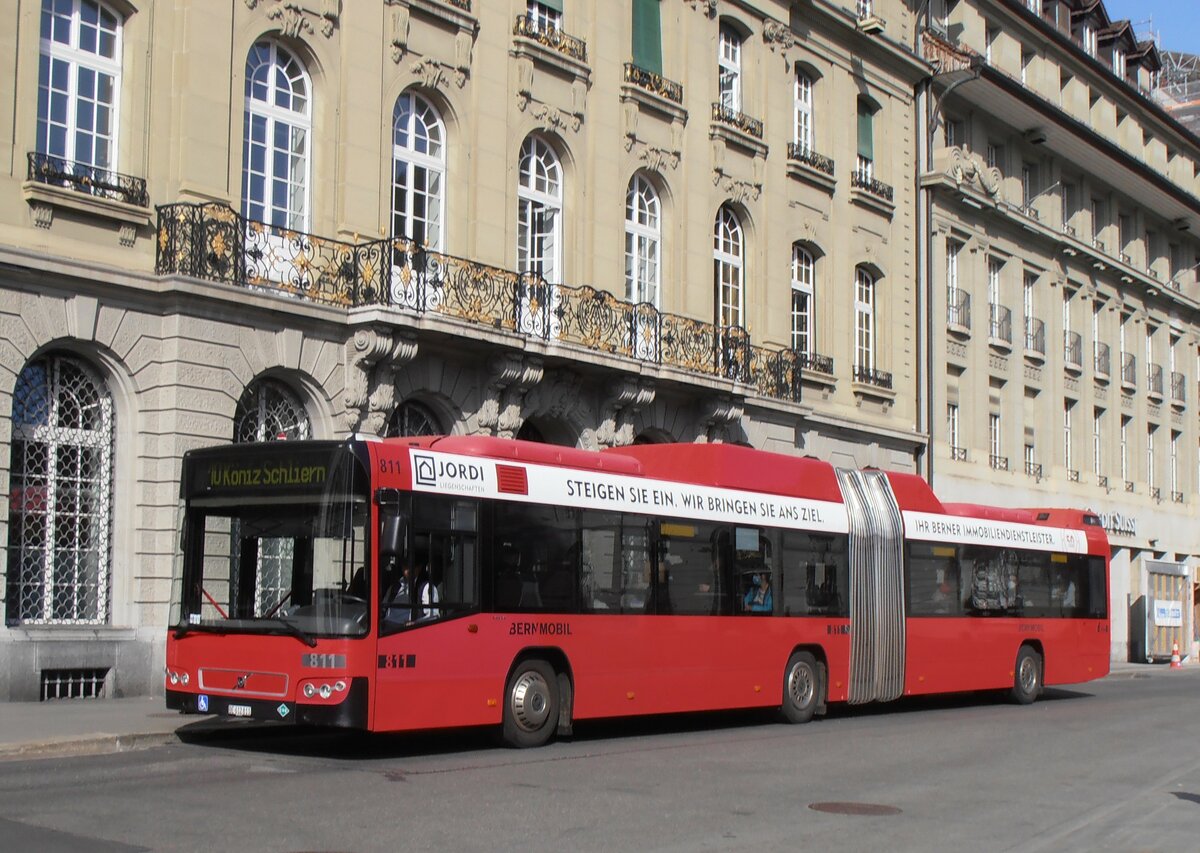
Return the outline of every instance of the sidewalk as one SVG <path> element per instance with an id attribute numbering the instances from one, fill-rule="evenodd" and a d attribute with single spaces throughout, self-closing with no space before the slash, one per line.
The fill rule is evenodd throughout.
<path id="1" fill-rule="evenodd" d="M 249 725 L 244 721 L 181 714 L 166 710 L 162 697 L 142 697 L 127 699 L 0 703 L 0 761 L 49 757 L 104 754 L 177 742 L 179 729 L 194 733 L 246 730 Z M 1165 664 L 1112 663 L 1109 678 L 1162 677 L 1183 674 L 1172 670 Z M 1200 664 L 1184 663 L 1184 671 L 1200 671 Z"/>

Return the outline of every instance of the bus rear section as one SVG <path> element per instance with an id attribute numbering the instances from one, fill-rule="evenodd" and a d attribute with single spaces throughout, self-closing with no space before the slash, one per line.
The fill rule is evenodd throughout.
<path id="1" fill-rule="evenodd" d="M 361 446 L 334 442 L 278 442 L 207 449 L 185 454 L 181 484 L 181 547 L 175 566 L 165 674 L 167 707 L 183 711 L 299 723 L 367 727 L 370 689 L 375 660 L 370 618 L 371 578 L 368 478 Z"/>

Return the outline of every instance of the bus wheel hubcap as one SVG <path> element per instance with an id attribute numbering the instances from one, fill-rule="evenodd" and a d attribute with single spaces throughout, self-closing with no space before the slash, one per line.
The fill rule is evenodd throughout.
<path id="1" fill-rule="evenodd" d="M 544 724 L 550 711 L 549 700 L 549 686 L 543 677 L 537 672 L 525 672 L 516 680 L 511 691 L 510 706 L 514 719 L 521 728 L 527 731 L 536 731 Z"/>
<path id="2" fill-rule="evenodd" d="M 808 668 L 800 663 L 792 668 L 788 680 L 789 693 L 794 704 L 798 707 L 804 707 L 812 700 L 814 691 L 814 684 L 812 676 Z"/>
<path id="3" fill-rule="evenodd" d="M 1020 680 L 1022 689 L 1027 693 L 1031 693 L 1036 689 L 1037 683 L 1037 670 L 1036 665 L 1032 658 L 1026 658 L 1022 661 L 1020 673 Z"/>

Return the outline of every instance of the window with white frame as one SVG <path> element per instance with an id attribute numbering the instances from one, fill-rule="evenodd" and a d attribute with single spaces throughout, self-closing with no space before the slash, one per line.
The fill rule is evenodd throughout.
<path id="1" fill-rule="evenodd" d="M 309 417 L 300 399 L 284 383 L 271 379 L 258 379 L 249 384 L 239 400 L 235 411 L 233 442 L 240 443 L 307 439 L 311 437 L 311 425 Z"/>
<path id="2" fill-rule="evenodd" d="M 432 251 L 443 251 L 445 148 L 445 131 L 440 115 L 430 102 L 418 94 L 404 93 L 396 101 L 393 117 L 393 145 L 392 228 L 394 237 L 410 239 Z"/>
<path id="3" fill-rule="evenodd" d="M 1001 414 L 998 412 L 993 412 L 989 414 L 989 452 L 991 459 L 991 463 L 993 467 L 997 466 L 1002 455 L 1002 433 Z"/>
<path id="4" fill-rule="evenodd" d="M 309 231 L 309 144 L 312 128 L 311 82 L 305 69 L 293 55 L 273 41 L 263 40 L 254 44 L 248 55 L 245 72 L 245 103 L 243 159 L 243 213 L 247 218 L 298 231 Z"/>
<path id="5" fill-rule="evenodd" d="M 874 127 L 874 108 L 868 100 L 860 97 L 857 102 L 857 150 L 855 171 L 859 179 L 864 182 L 870 182 L 874 177 L 873 163 L 874 157 L 873 131 Z"/>
<path id="6" fill-rule="evenodd" d="M 1070 400 L 1064 400 L 1064 407 L 1063 430 L 1063 438 L 1064 466 L 1069 470 L 1073 470 L 1072 439 L 1072 421 L 1074 402 Z"/>
<path id="7" fill-rule="evenodd" d="M 104 624 L 110 618 L 114 415 L 113 400 L 103 380 L 86 363 L 69 356 L 47 355 L 28 362 L 17 377 L 12 397 L 8 493 L 8 573 L 6 621 L 10 624 Z"/>
<path id="8" fill-rule="evenodd" d="M 39 153 L 103 170 L 111 170 L 115 167 L 122 54 L 122 20 L 105 5 L 91 0 L 42 0 L 36 149 Z"/>
<path id="9" fill-rule="evenodd" d="M 659 196 L 650 181 L 642 174 L 635 174 L 631 179 L 627 188 L 625 222 L 625 266 L 626 300 L 635 303 L 650 303 L 659 308 L 660 258 L 661 228 Z"/>
<path id="10" fill-rule="evenodd" d="M 1131 422 L 1131 418 L 1123 415 L 1120 420 L 1119 452 L 1120 458 L 1121 477 L 1127 484 L 1130 480 L 1129 455 L 1129 427 Z"/>
<path id="11" fill-rule="evenodd" d="M 529 272 L 542 276 L 551 284 L 561 283 L 561 243 L 563 191 L 562 170 L 558 156 L 546 140 L 536 135 L 530 135 L 524 142 L 520 152 L 518 174 L 518 228 L 517 263 L 519 272 Z"/>
<path id="12" fill-rule="evenodd" d="M 1103 472 L 1102 457 L 1102 437 L 1103 423 L 1105 410 L 1096 406 L 1093 410 L 1092 433 L 1092 467 L 1095 474 L 1099 475 Z"/>
<path id="13" fill-rule="evenodd" d="M 813 96 L 814 82 L 812 77 L 798 65 L 795 72 L 794 105 L 794 142 L 798 153 L 802 155 L 810 155 L 814 147 L 813 106 Z"/>
<path id="14" fill-rule="evenodd" d="M 1169 459 L 1169 466 L 1170 488 L 1172 494 L 1172 498 L 1181 491 L 1179 479 L 1179 471 L 1178 467 L 1179 455 L 1179 440 L 1181 436 L 1180 432 L 1172 430 L 1170 434 Z"/>
<path id="15" fill-rule="evenodd" d="M 1082 34 L 1081 39 L 1084 52 L 1091 57 L 1095 57 L 1098 50 L 1098 33 L 1094 25 L 1088 21 L 1082 23 Z"/>
<path id="16" fill-rule="evenodd" d="M 1003 267 L 1003 261 L 993 256 L 988 258 L 988 300 L 989 306 L 995 307 L 1000 305 L 1000 287 L 1001 275 Z"/>
<path id="17" fill-rule="evenodd" d="M 527 17 L 530 29 L 534 32 L 556 30 L 561 32 L 563 25 L 563 5 L 562 0 L 530 0 L 527 4 Z"/>
<path id="18" fill-rule="evenodd" d="M 876 366 L 875 292 L 876 282 L 874 276 L 866 269 L 860 266 L 855 271 L 855 300 L 854 304 L 855 326 L 855 367 L 864 371 L 873 371 Z"/>
<path id="19" fill-rule="evenodd" d="M 1032 322 L 1034 318 L 1034 289 L 1037 277 L 1036 274 L 1027 272 L 1024 277 L 1022 291 L 1022 303 L 1026 335 L 1031 334 L 1032 330 Z"/>
<path id="20" fill-rule="evenodd" d="M 814 352 L 814 296 L 815 262 L 812 254 L 797 242 L 792 248 L 792 349 L 799 353 L 810 355 Z"/>
<path id="21" fill-rule="evenodd" d="M 960 447 L 959 418 L 959 408 L 957 404 L 951 403 L 947 403 L 947 435 L 952 454 Z"/>
<path id="22" fill-rule="evenodd" d="M 873 14 L 873 0 L 856 0 L 856 15 L 860 20 L 869 17 Z"/>
<path id="23" fill-rule="evenodd" d="M 1123 79 L 1126 75 L 1126 54 L 1121 48 L 1115 47 L 1113 51 L 1112 60 L 1112 70 L 1115 75 Z"/>
<path id="24" fill-rule="evenodd" d="M 741 73 L 741 61 L 742 39 L 736 30 L 728 23 L 722 23 L 719 29 L 718 48 L 719 102 L 723 108 L 739 113 L 742 108 Z"/>
<path id="25" fill-rule="evenodd" d="M 994 61 L 995 49 L 1001 32 L 999 27 L 989 25 L 985 27 L 985 60 L 990 66 Z"/>
<path id="26" fill-rule="evenodd" d="M 716 313 L 715 322 L 719 327 L 742 326 L 744 267 L 744 247 L 742 226 L 735 212 L 727 206 L 721 206 L 715 221 L 714 240 L 714 280 Z"/>
<path id="27" fill-rule="evenodd" d="M 1150 424 L 1147 428 L 1146 461 L 1147 469 L 1147 484 L 1150 489 L 1154 489 L 1156 484 L 1155 469 L 1155 449 L 1157 429 L 1156 425 Z"/>

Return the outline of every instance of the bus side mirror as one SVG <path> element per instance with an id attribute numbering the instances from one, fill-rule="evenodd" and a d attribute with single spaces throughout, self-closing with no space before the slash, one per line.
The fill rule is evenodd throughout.
<path id="1" fill-rule="evenodd" d="M 401 558 L 404 553 L 404 547 L 407 536 L 407 518 L 401 513 L 386 513 L 382 518 L 379 541 L 380 558 Z"/>

